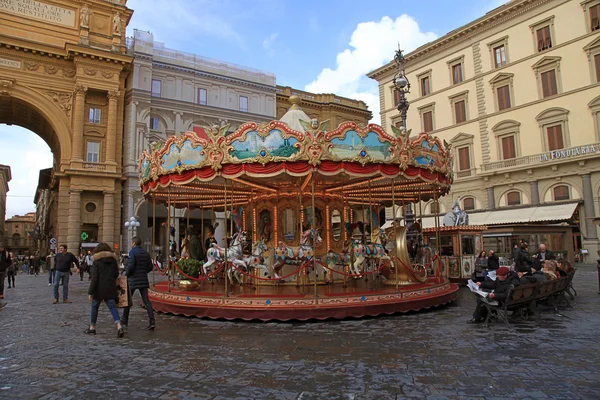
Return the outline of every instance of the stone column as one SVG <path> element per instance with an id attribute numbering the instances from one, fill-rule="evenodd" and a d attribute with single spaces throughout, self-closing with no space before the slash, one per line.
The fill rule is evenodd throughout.
<path id="1" fill-rule="evenodd" d="M 110 192 L 104 192 L 103 208 L 102 225 L 102 241 L 108 244 L 112 247 L 114 244 L 115 221 L 114 212 L 114 201 L 115 203 L 114 193 Z"/>
<path id="2" fill-rule="evenodd" d="M 120 94 L 118 90 L 108 91 L 108 117 L 107 126 L 106 149 L 106 161 L 107 163 L 116 165 L 116 143 L 117 121 L 117 113 L 118 99 Z"/>
<path id="3" fill-rule="evenodd" d="M 183 113 L 181 112 L 174 111 L 175 119 L 175 134 L 177 135 L 179 135 L 184 132 L 182 132 L 182 117 Z"/>
<path id="4" fill-rule="evenodd" d="M 82 155 L 83 153 L 83 133 L 85 113 L 85 100 L 87 87 L 80 85 L 76 85 L 74 92 L 73 121 L 72 159 L 72 160 L 83 161 Z"/>
<path id="5" fill-rule="evenodd" d="M 81 229 L 81 190 L 69 189 L 69 205 L 68 228 L 68 235 L 67 240 L 68 250 L 77 256 L 79 253 Z"/>
<path id="6" fill-rule="evenodd" d="M 538 185 L 538 181 L 532 181 L 531 183 L 530 181 L 531 200 L 531 204 L 534 205 L 539 205 L 540 201 Z"/>
<path id="7" fill-rule="evenodd" d="M 595 216 L 595 210 L 593 197 L 593 193 L 590 174 L 583 174 L 581 176 L 583 188 L 584 209 L 585 215 L 585 219 L 586 233 L 587 239 L 598 239 L 597 230 L 593 220 Z"/>
<path id="8" fill-rule="evenodd" d="M 490 186 L 491 187 L 487 187 L 488 207 L 488 209 L 493 210 L 495 209 L 495 205 L 494 188 Z"/>
<path id="9" fill-rule="evenodd" d="M 128 142 L 129 154 L 129 158 L 131 162 L 135 165 L 137 165 L 138 158 L 141 153 L 142 149 L 136 148 L 137 128 L 137 107 L 140 102 L 134 101 L 130 105 L 130 109 L 131 117 L 129 130 L 130 134 L 127 138 Z"/>

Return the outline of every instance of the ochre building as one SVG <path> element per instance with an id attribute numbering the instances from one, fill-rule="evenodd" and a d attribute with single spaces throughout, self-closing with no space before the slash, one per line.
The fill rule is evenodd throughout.
<path id="1" fill-rule="evenodd" d="M 55 231 L 50 233 L 60 243 L 66 243 L 73 252 L 77 254 L 83 232 L 111 245 L 118 243 L 120 232 L 121 186 L 123 178 L 122 163 L 122 148 L 125 82 L 132 58 L 126 54 L 125 30 L 133 12 L 126 7 L 126 0 L 90 0 L 85 2 L 62 0 L 43 1 L 3 0 L 0 4 L 0 123 L 20 125 L 36 133 L 49 145 L 54 157 L 54 177 L 57 183 L 58 209 Z"/>
<path id="2" fill-rule="evenodd" d="M 16 215 L 10 218 L 5 221 L 5 240 L 4 242 L 7 250 L 11 251 L 15 255 L 32 255 L 36 254 L 36 244 L 33 236 L 36 220 L 36 214 L 33 212 L 22 215 Z"/>
<path id="3" fill-rule="evenodd" d="M 536 244 L 543 242 L 569 257 L 587 250 L 590 260 L 594 260 L 598 250 L 598 231 L 592 220 L 599 214 L 600 165 L 600 0 L 513 0 L 460 28 L 407 54 L 406 74 L 411 84 L 408 126 L 413 133 L 427 131 L 453 144 L 455 179 L 451 194 L 440 201 L 439 212 L 447 212 L 453 200 L 460 196 L 462 205 L 471 215 L 471 222 L 490 226 L 484 237 L 485 247 L 508 253 L 513 244 L 524 238 Z M 396 108 L 398 99 L 391 86 L 396 67 L 392 61 L 367 75 L 379 82 L 382 126 L 399 125 L 400 115 Z M 424 214 L 433 214 L 437 204 L 424 204 Z M 422 225 L 434 224 L 425 218 Z"/>
<path id="4" fill-rule="evenodd" d="M 4 242 L 4 238 L 5 228 L 4 223 L 6 211 L 6 207 L 7 193 L 9 191 L 9 187 L 8 182 L 12 179 L 10 166 L 0 164 L 0 242 Z"/>

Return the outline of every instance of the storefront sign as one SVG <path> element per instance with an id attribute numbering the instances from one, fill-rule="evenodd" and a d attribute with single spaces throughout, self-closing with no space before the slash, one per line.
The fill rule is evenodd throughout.
<path id="1" fill-rule="evenodd" d="M 584 155 L 594 153 L 597 151 L 596 145 L 585 145 L 587 146 L 576 147 L 567 149 L 555 150 L 540 155 L 540 162 L 551 160 L 569 158 L 575 156 Z"/>
<path id="2" fill-rule="evenodd" d="M 0 12 L 7 12 L 46 22 L 57 24 L 70 27 L 75 27 L 75 11 L 73 10 L 53 5 L 38 1 L 30 0 L 0 0 Z"/>
<path id="3" fill-rule="evenodd" d="M 19 69 L 21 68 L 21 61 L 17 61 L 9 59 L 1 58 L 0 59 L 0 67 L 14 68 Z M 0 0 L 0 7 L 1 9 L 1 1 L 3 0 Z"/>

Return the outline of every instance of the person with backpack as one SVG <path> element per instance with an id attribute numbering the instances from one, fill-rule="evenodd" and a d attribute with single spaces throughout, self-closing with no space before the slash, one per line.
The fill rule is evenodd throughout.
<path id="1" fill-rule="evenodd" d="M 148 252 L 141 247 L 141 238 L 136 236 L 132 240 L 132 248 L 129 253 L 128 264 L 126 270 L 126 275 L 128 278 L 128 284 L 130 296 L 133 296 L 135 290 L 138 290 L 143 301 L 149 318 L 149 324 L 147 330 L 155 330 L 155 320 L 152 305 L 149 299 L 148 294 L 149 283 L 147 274 L 152 271 L 153 267 L 152 261 Z M 128 325 L 129 314 L 131 307 L 126 307 L 123 312 L 123 317 L 120 324 L 126 329 Z"/>

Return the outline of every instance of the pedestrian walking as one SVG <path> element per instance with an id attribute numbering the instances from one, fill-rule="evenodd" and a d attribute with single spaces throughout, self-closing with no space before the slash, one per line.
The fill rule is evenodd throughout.
<path id="1" fill-rule="evenodd" d="M 91 267 L 93 263 L 93 257 L 91 251 L 88 251 L 88 252 L 80 266 L 80 281 L 83 281 L 84 273 L 88 271 L 88 278 L 91 279 Z"/>
<path id="2" fill-rule="evenodd" d="M 54 298 L 53 303 L 56 304 L 59 300 L 59 286 L 62 281 L 63 291 L 63 303 L 72 303 L 68 298 L 68 290 L 69 280 L 71 273 L 71 268 L 73 264 L 79 268 L 79 261 L 73 254 L 67 251 L 67 245 L 59 245 L 59 252 L 55 258 L 54 294 Z"/>
<path id="3" fill-rule="evenodd" d="M 54 281 L 55 265 L 55 255 L 53 250 L 51 250 L 45 261 L 47 272 L 48 270 L 48 286 L 52 285 Z"/>
<path id="4" fill-rule="evenodd" d="M 90 326 L 84 333 L 92 335 L 96 335 L 96 325 L 99 306 L 104 301 L 109 309 L 117 328 L 117 336 L 120 338 L 124 336 L 124 332 L 116 305 L 117 293 L 117 285 L 116 281 L 119 275 L 119 269 L 116 256 L 112 251 L 110 246 L 106 243 L 101 243 L 96 246 L 92 260 L 92 264 L 89 271 L 91 277 L 88 292 L 89 300 L 92 301 L 90 315 Z M 87 254 L 91 256 L 91 251 Z"/>
<path id="5" fill-rule="evenodd" d="M 154 268 L 149 253 L 141 247 L 141 238 L 135 236 L 132 240 L 132 248 L 129 254 L 128 263 L 126 273 L 128 280 L 128 284 L 130 295 L 133 296 L 135 290 L 139 290 L 147 312 L 149 320 L 149 324 L 147 330 L 155 330 L 155 320 L 152 305 L 148 297 L 148 293 L 149 283 L 147 275 Z M 130 307 L 124 308 L 122 323 L 126 329 L 128 325 Z"/>
<path id="6" fill-rule="evenodd" d="M 4 282 L 7 268 L 12 265 L 12 261 L 9 252 L 5 248 L 4 242 L 0 242 L 0 299 L 4 299 Z"/>
<path id="7" fill-rule="evenodd" d="M 6 271 L 7 278 L 8 288 L 15 288 L 15 277 L 17 273 L 17 267 L 15 262 L 12 262 L 8 267 Z M 11 261 L 14 259 L 13 253 L 9 252 L 9 254 Z M 11 285 L 12 282 L 12 287 Z"/>

